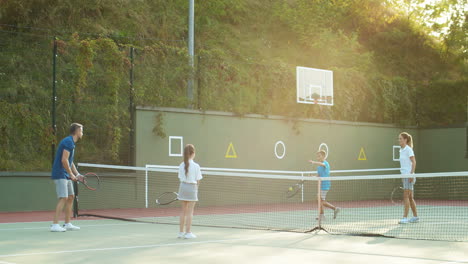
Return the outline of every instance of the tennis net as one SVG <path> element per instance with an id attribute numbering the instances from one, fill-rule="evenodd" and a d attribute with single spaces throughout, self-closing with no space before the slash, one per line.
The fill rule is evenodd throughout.
<path id="1" fill-rule="evenodd" d="M 334 220 L 334 210 L 325 209 L 325 219 L 318 220 L 318 205 L 319 181 L 314 172 L 201 168 L 204 176 L 199 188 L 199 201 L 196 206 L 193 226 L 203 226 L 274 230 L 304 232 L 320 230 L 335 234 L 370 235 L 402 238 L 459 241 L 468 241 L 468 172 L 428 173 L 417 174 L 414 194 L 420 219 L 419 223 L 402 225 L 398 223 L 403 213 L 403 200 L 402 179 L 406 176 L 398 174 L 397 169 L 384 169 L 332 171 L 332 177 L 326 179 L 331 182 L 331 187 L 327 195 L 327 201 L 342 209 Z M 179 167 L 148 165 L 144 167 L 135 167 L 94 164 L 79 164 L 80 172 L 95 172 L 101 177 L 101 185 L 98 192 L 79 187 L 78 198 L 78 216 L 93 216 L 116 219 L 166 224 L 179 224 L 180 202 L 175 202 L 168 205 L 159 205 L 155 202 L 158 196 L 166 192 L 177 192 L 179 184 L 177 175 Z M 348 174 L 362 174 L 356 177 Z"/>

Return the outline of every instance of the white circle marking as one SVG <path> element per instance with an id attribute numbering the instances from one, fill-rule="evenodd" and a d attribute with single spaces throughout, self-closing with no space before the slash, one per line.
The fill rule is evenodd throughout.
<path id="1" fill-rule="evenodd" d="M 276 141 L 275 148 L 275 154 L 278 159 L 283 159 L 286 153 L 286 149 L 285 145 L 283 141 L 278 141 L 277 143 Z M 278 155 L 278 150 L 277 152 L 278 145 L 282 145 L 283 147 L 283 151 L 282 155 Z"/>

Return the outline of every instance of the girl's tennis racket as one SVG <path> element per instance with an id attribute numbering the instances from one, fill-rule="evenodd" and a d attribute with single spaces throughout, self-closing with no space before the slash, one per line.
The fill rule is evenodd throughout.
<path id="1" fill-rule="evenodd" d="M 291 198 L 298 194 L 302 189 L 303 187 L 303 182 L 302 182 L 295 184 L 289 187 L 287 191 L 285 193 L 285 197 L 287 198 Z"/>
<path id="2" fill-rule="evenodd" d="M 156 204 L 161 205 L 167 205 L 173 202 L 178 200 L 178 193 L 174 192 L 166 192 L 157 197 L 156 202 Z"/>
<path id="3" fill-rule="evenodd" d="M 100 185 L 100 179 L 97 174 L 93 173 L 87 173 L 84 175 L 78 175 L 77 179 L 79 183 L 80 183 L 84 184 L 86 188 L 92 191 L 95 191 L 99 189 Z"/>

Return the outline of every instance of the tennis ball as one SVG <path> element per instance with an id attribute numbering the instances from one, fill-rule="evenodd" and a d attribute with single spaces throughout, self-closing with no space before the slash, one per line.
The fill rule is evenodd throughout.
<path id="1" fill-rule="evenodd" d="M 293 191 L 293 187 L 289 187 L 289 191 Z"/>

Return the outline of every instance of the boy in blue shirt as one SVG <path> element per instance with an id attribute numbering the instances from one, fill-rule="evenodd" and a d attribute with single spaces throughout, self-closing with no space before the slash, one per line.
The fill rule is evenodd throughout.
<path id="1" fill-rule="evenodd" d="M 334 210 L 334 220 L 336 218 L 341 209 L 341 208 L 335 206 L 331 204 L 326 201 L 326 196 L 331 187 L 331 181 L 322 179 L 321 182 L 321 191 L 320 195 L 321 199 L 320 208 L 320 215 L 319 219 L 322 220 L 324 219 L 324 207 L 330 208 L 330 209 Z M 317 161 L 308 160 L 309 162 L 315 165 L 318 165 L 317 171 L 318 177 L 325 178 L 330 176 L 330 167 L 329 163 L 325 159 L 326 155 L 325 151 L 321 150 L 316 153 Z"/>
<path id="2" fill-rule="evenodd" d="M 50 228 L 50 231 L 55 232 L 63 232 L 69 230 L 79 230 L 80 228 L 71 224 L 70 220 L 72 212 L 72 207 L 74 199 L 74 191 L 72 181 L 76 181 L 78 176 L 80 175 L 73 162 L 74 154 L 75 144 L 83 135 L 83 125 L 74 122 L 70 127 L 70 135 L 62 140 L 58 146 L 52 169 L 51 177 L 55 184 L 58 201 L 54 217 L 53 223 Z M 65 206 L 65 223 L 62 228 L 58 223 L 59 216 Z"/>

